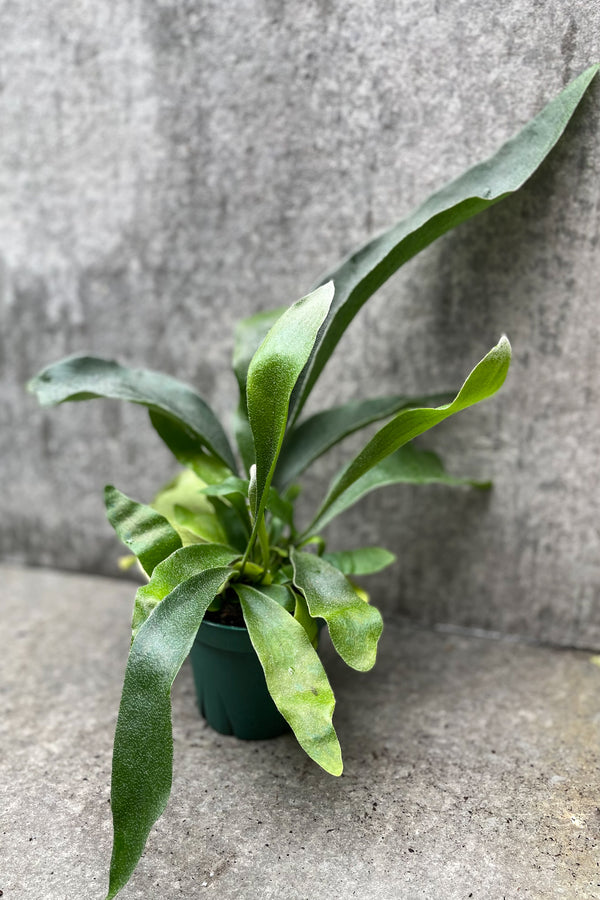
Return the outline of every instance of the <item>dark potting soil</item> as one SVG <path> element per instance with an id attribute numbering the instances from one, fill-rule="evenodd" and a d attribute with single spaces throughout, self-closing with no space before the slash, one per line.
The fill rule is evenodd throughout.
<path id="1" fill-rule="evenodd" d="M 207 612 L 204 618 L 209 621 L 224 625 L 240 627 L 246 628 L 239 600 L 230 600 L 226 596 L 220 609 L 212 612 Z"/>

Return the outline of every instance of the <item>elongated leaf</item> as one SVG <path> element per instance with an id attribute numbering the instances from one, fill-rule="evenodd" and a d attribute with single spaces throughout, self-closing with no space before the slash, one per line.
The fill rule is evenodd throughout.
<path id="1" fill-rule="evenodd" d="M 340 747 L 332 722 L 335 699 L 322 664 L 303 627 L 274 600 L 262 592 L 249 586 L 235 585 L 251 641 L 264 670 L 268 689 L 277 707 L 291 727 L 300 745 L 311 758 L 330 774 L 341 775 L 343 766 Z"/>
<path id="2" fill-rule="evenodd" d="M 376 547 L 365 547 L 352 550 L 324 553 L 322 558 L 337 568 L 345 575 L 366 575 L 375 573 L 382 570 L 393 563 L 396 559 L 395 555 L 384 548 Z"/>
<path id="3" fill-rule="evenodd" d="M 229 497 L 238 495 L 244 498 L 248 496 L 249 481 L 235 476 L 232 476 L 217 484 L 207 485 L 202 489 L 202 493 L 207 496 L 212 497 L 216 496 L 223 497 Z"/>
<path id="4" fill-rule="evenodd" d="M 217 543 L 228 543 L 227 535 L 213 509 L 209 512 L 198 512 L 180 505 L 175 504 L 171 521 L 181 537 L 183 546 L 193 545 L 200 542 Z"/>
<path id="5" fill-rule="evenodd" d="M 231 476 L 220 484 L 210 485 L 203 489 L 203 494 L 209 497 L 221 496 L 230 499 L 238 497 L 245 499 L 249 497 L 250 481 Z M 266 506 L 272 513 L 288 525 L 292 525 L 293 519 L 293 504 L 282 497 L 272 486 L 269 490 Z"/>
<path id="6" fill-rule="evenodd" d="M 234 335 L 234 348 L 232 364 L 240 392 L 240 398 L 244 403 L 245 409 L 246 393 L 246 383 L 249 364 L 261 343 L 279 318 L 287 311 L 288 307 L 283 307 L 273 310 L 263 311 L 241 320 L 236 325 Z"/>
<path id="7" fill-rule="evenodd" d="M 234 411 L 232 419 L 233 430 L 236 442 L 246 473 L 249 473 L 251 468 L 255 463 L 255 458 L 254 443 L 251 429 L 247 415 L 247 411 L 240 401 L 239 405 Z"/>
<path id="8" fill-rule="evenodd" d="M 290 556 L 294 572 L 294 584 L 306 599 L 311 616 L 323 618 L 327 622 L 333 645 L 344 661 L 353 668 L 363 672 L 371 668 L 375 662 L 377 645 L 383 625 L 379 611 L 362 600 L 342 573 L 330 563 L 314 554 L 291 549 Z"/>
<path id="9" fill-rule="evenodd" d="M 432 451 L 419 450 L 411 444 L 407 444 L 368 471 L 344 492 L 313 525 L 311 529 L 321 529 L 334 518 L 354 504 L 368 493 L 378 488 L 402 483 L 419 484 L 441 483 L 450 486 L 469 486 L 481 489 L 491 488 L 491 482 L 451 476 L 445 470 L 441 459 Z M 336 554 L 324 554 L 325 558 Z M 366 574 L 355 571 L 354 574 Z M 353 573 L 342 569 L 347 574 Z"/>
<path id="10" fill-rule="evenodd" d="M 513 138 L 504 144 L 494 156 L 472 168 L 431 196 L 412 214 L 366 244 L 325 277 L 323 281 L 334 280 L 335 298 L 307 365 L 295 389 L 290 409 L 291 421 L 296 418 L 313 386 L 346 328 L 369 297 L 401 266 L 443 234 L 519 189 L 538 168 L 561 136 L 588 86 L 598 70 L 594 64 L 573 81 Z"/>
<path id="11" fill-rule="evenodd" d="M 87 356 L 75 356 L 63 360 L 46 368 L 28 383 L 28 389 L 36 394 L 41 406 L 50 406 L 69 401 L 79 401 L 100 398 L 119 399 L 145 406 L 152 411 L 168 418 L 171 424 L 171 434 L 183 442 L 192 438 L 198 449 L 205 448 L 233 470 L 237 467 L 228 440 L 218 419 L 210 408 L 193 389 L 171 377 L 155 371 L 125 367 L 113 361 Z"/>
<path id="12" fill-rule="evenodd" d="M 230 499 L 231 506 L 219 497 L 208 497 L 209 501 L 213 507 L 215 515 L 226 536 L 226 543 L 242 552 L 246 549 L 250 535 L 251 529 L 249 516 L 244 503 L 239 504 L 239 498 L 234 496 Z"/>
<path id="13" fill-rule="evenodd" d="M 305 597 L 299 592 L 293 590 L 293 595 L 295 599 L 295 604 L 293 612 L 294 617 L 302 626 L 306 632 L 309 639 L 316 649 L 318 643 L 319 627 L 319 621 L 311 617 Z"/>
<path id="14" fill-rule="evenodd" d="M 503 336 L 500 341 L 480 362 L 469 375 L 452 403 L 436 408 L 409 409 L 401 412 L 375 434 L 360 453 L 336 479 L 308 531 L 314 531 L 316 526 L 320 526 L 329 518 L 325 516 L 333 504 L 361 477 L 385 458 L 416 437 L 453 415 L 489 397 L 501 387 L 507 375 L 511 357 L 510 342 Z"/>
<path id="15" fill-rule="evenodd" d="M 195 475 L 206 483 L 210 484 L 219 482 L 231 474 L 231 468 L 220 459 L 202 450 L 196 435 L 182 429 L 180 424 L 167 416 L 154 410 L 150 410 L 149 415 L 152 426 L 182 466 L 189 468 Z"/>
<path id="16" fill-rule="evenodd" d="M 107 900 L 111 900 L 128 881 L 143 851 L 150 829 L 165 808 L 171 788 L 173 755 L 170 694 L 173 681 L 190 650 L 206 610 L 231 573 L 232 569 L 221 567 L 202 572 L 179 585 L 162 600 L 140 628 L 131 647 L 127 665 L 114 743 L 111 796 L 114 836 Z"/>
<path id="17" fill-rule="evenodd" d="M 208 498 L 201 491 L 207 484 L 191 470 L 187 469 L 181 472 L 158 492 L 151 504 L 153 508 L 166 517 L 179 534 L 184 546 L 201 540 L 213 543 L 227 543 L 227 537 Z"/>
<path id="18" fill-rule="evenodd" d="M 251 524 L 246 502 L 248 491 L 248 482 L 235 476 L 231 476 L 218 483 L 206 485 L 202 490 L 202 494 L 209 500 L 220 523 L 226 534 L 228 543 L 237 548 L 245 549 L 251 532 Z"/>
<path id="19" fill-rule="evenodd" d="M 148 583 L 138 588 L 135 599 L 132 629 L 134 639 L 141 626 L 159 603 L 180 584 L 209 569 L 230 565 L 239 555 L 230 547 L 218 544 L 196 544 L 181 548 L 156 566 Z"/>
<path id="20" fill-rule="evenodd" d="M 446 393 L 416 397 L 409 397 L 401 395 L 352 401 L 340 406 L 322 411 L 308 418 L 289 431 L 285 438 L 274 477 L 278 485 L 285 485 L 297 477 L 316 459 L 346 437 L 372 423 L 388 417 L 407 407 L 419 407 L 450 402 L 454 394 Z"/>
<path id="21" fill-rule="evenodd" d="M 261 584 L 258 589 L 264 594 L 276 602 L 289 613 L 294 614 L 296 604 L 295 597 L 296 596 L 291 588 L 291 583 L 288 587 L 282 584 L 273 584 L 267 585 Z"/>
<path id="22" fill-rule="evenodd" d="M 150 507 L 139 503 L 131 499 L 114 487 L 109 485 L 105 489 L 104 495 L 107 517 L 120 539 L 139 560 L 147 574 L 151 575 L 156 565 L 182 546 L 180 536 L 165 517 Z"/>
<path id="23" fill-rule="evenodd" d="M 248 368 L 247 385 L 248 413 L 255 444 L 257 505 L 255 511 L 256 523 L 260 522 L 287 423 L 290 396 L 297 379 L 308 358 L 320 327 L 327 313 L 333 297 L 333 285 L 329 283 L 298 301 L 281 316 L 270 330 L 252 359 Z"/>
<path id="24" fill-rule="evenodd" d="M 253 437 L 248 420 L 246 394 L 246 383 L 248 368 L 252 358 L 268 332 L 282 314 L 286 311 L 286 306 L 278 309 L 258 313 L 242 320 L 236 325 L 234 336 L 234 350 L 232 363 L 239 389 L 239 401 L 233 422 L 236 441 L 247 472 L 255 462 Z"/>

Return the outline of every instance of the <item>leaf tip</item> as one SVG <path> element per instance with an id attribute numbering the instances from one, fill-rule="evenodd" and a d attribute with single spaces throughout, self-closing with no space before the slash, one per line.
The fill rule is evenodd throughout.
<path id="1" fill-rule="evenodd" d="M 330 759 L 326 762 L 319 760 L 314 760 L 329 774 L 338 777 L 342 775 L 344 766 L 341 751 L 339 744 L 336 739 L 336 744 L 335 751 Z"/>
<path id="2" fill-rule="evenodd" d="M 40 406 L 45 407 L 55 405 L 55 401 L 44 393 L 44 386 L 52 380 L 46 369 L 38 373 L 33 377 L 28 380 L 25 384 L 26 391 L 36 397 Z"/>
<path id="3" fill-rule="evenodd" d="M 507 375 L 512 358 L 512 348 L 509 340 L 507 336 L 503 334 L 497 344 L 492 349 L 488 355 L 488 358 L 492 358 L 497 361 L 504 373 L 502 379 L 502 383 Z M 497 387 L 501 387 L 500 383 Z"/>
<path id="4" fill-rule="evenodd" d="M 510 355 L 512 352 L 512 348 L 509 340 L 506 334 L 502 334 L 497 346 L 502 349 Z"/>
<path id="5" fill-rule="evenodd" d="M 325 295 L 329 300 L 330 303 L 333 299 L 335 292 L 335 285 L 333 279 L 329 280 L 322 285 L 322 289 Z"/>
<path id="6" fill-rule="evenodd" d="M 600 68 L 600 63 L 593 63 L 587 68 L 582 72 L 580 77 L 587 77 L 588 83 L 592 80 L 598 72 Z"/>

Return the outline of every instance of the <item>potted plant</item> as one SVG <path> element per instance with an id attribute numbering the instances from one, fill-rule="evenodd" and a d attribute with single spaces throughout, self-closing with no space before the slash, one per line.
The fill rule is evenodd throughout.
<path id="1" fill-rule="evenodd" d="M 193 389 L 168 376 L 88 356 L 74 356 L 43 369 L 28 385 L 44 406 L 99 397 L 117 398 L 148 407 L 151 424 L 184 469 L 145 506 L 111 486 L 105 490 L 107 518 L 148 577 L 135 596 L 131 644 L 115 736 L 111 795 L 114 835 L 108 898 L 113 898 L 128 881 L 143 851 L 149 831 L 167 803 L 171 785 L 172 753 L 170 692 L 173 681 L 190 650 L 195 658 L 200 705 L 215 727 L 249 737 L 278 733 L 289 726 L 307 754 L 330 774 L 340 775 L 343 761 L 333 724 L 334 696 L 316 650 L 320 624 L 326 623 L 335 649 L 348 665 L 362 672 L 373 666 L 382 625 L 381 615 L 349 577 L 377 571 L 393 561 L 393 554 L 376 547 L 329 553 L 321 533 L 328 523 L 373 489 L 400 483 L 476 484 L 447 474 L 437 455 L 414 448 L 411 440 L 449 417 L 491 396 L 503 384 L 510 362 L 510 344 L 504 336 L 472 370 L 459 390 L 447 396 L 392 396 L 358 400 L 302 419 L 304 403 L 347 326 L 368 298 L 401 265 L 443 233 L 517 190 L 533 173 L 557 141 L 598 68 L 586 70 L 495 155 L 430 197 L 417 211 L 355 252 L 306 296 L 286 309 L 260 313 L 238 323 L 233 364 L 240 392 L 234 425 L 237 455 L 216 415 Z M 310 523 L 300 526 L 293 515 L 298 479 L 310 464 L 346 436 L 374 422 L 387 420 L 334 480 Z M 228 682 L 234 698 L 226 697 Z"/>

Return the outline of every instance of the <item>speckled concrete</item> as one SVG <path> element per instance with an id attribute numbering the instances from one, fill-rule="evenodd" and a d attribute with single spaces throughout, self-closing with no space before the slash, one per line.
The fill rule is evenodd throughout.
<path id="1" fill-rule="evenodd" d="M 40 412 L 22 386 L 39 367 L 68 353 L 86 351 L 161 368 L 190 382 L 224 415 L 234 406 L 234 382 L 228 370 L 234 317 L 295 300 L 341 255 L 419 203 L 433 189 L 494 150 L 579 71 L 600 57 L 600 4 L 586 0 L 510 0 L 492 7 L 482 0 L 363 0 L 359 3 L 315 0 L 296 5 L 261 0 L 227 3 L 51 0 L 5 0 L 0 9 L 0 336 L 2 499 L 0 552 L 5 560 L 114 574 L 115 545 L 104 521 L 100 491 L 109 482 L 145 500 L 173 471 L 167 454 L 144 423 L 144 411 L 100 404 Z M 444 450 L 451 472 L 495 478 L 496 490 L 489 497 L 439 488 L 399 489 L 384 497 L 373 495 L 331 531 L 334 546 L 383 540 L 401 556 L 395 571 L 376 582 L 383 604 L 427 623 L 451 623 L 523 634 L 561 643 L 600 646 L 600 482 L 596 475 L 600 420 L 598 184 L 600 85 L 594 87 L 554 156 L 523 193 L 448 236 L 406 267 L 362 312 L 318 388 L 315 406 L 361 395 L 454 387 L 504 331 L 512 338 L 516 358 L 504 394 L 428 436 L 426 445 Z M 343 458 L 341 451 L 322 463 L 305 496 L 314 502 Z"/>
<path id="2" fill-rule="evenodd" d="M 153 831 L 145 854 L 122 900 L 216 896 L 224 900 L 417 900 L 543 900 L 600 898 L 600 753 L 600 670 L 587 653 L 439 634 L 401 622 L 387 623 L 377 667 L 366 676 L 349 671 L 326 646 L 323 654 L 339 701 L 335 718 L 345 757 L 345 773 L 339 780 L 320 772 L 288 736 L 268 742 L 243 742 L 211 732 L 195 711 L 191 672 L 185 667 L 174 688 L 175 780 L 169 807 Z M 127 649 L 132 585 L 114 580 L 4 567 L 0 570 L 2 634 L 0 661 L 1 721 L 0 885 L 4 900 L 102 900 L 110 848 L 109 785 L 111 742 Z"/>

